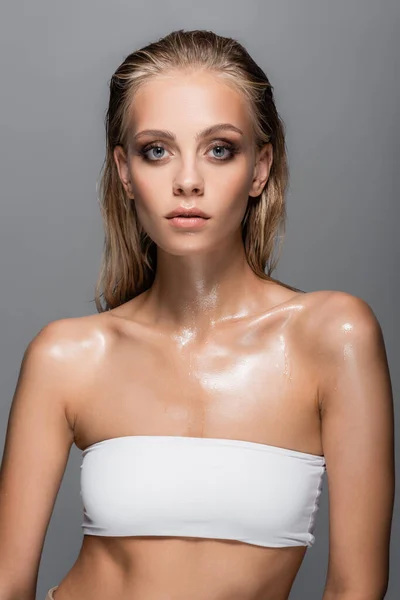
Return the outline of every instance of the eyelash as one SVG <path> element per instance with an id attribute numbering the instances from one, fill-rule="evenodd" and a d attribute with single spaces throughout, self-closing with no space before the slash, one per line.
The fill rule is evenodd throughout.
<path id="1" fill-rule="evenodd" d="M 218 142 L 213 145 L 209 150 L 213 150 L 215 148 L 225 148 L 230 151 L 230 156 L 227 158 L 218 158 L 214 157 L 216 162 L 227 162 L 233 159 L 235 155 L 239 153 L 239 148 L 236 144 L 229 142 Z M 166 150 L 162 143 L 154 142 L 146 145 L 138 151 L 139 153 L 145 161 L 154 163 L 162 161 L 164 157 L 160 159 L 153 159 L 148 158 L 147 153 L 153 148 L 161 148 Z"/>

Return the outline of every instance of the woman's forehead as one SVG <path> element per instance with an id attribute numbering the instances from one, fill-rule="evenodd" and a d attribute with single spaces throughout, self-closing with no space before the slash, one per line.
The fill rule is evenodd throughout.
<path id="1" fill-rule="evenodd" d="M 221 78 L 214 74 L 206 72 L 167 74 L 153 77 L 139 88 L 132 101 L 130 112 L 130 124 L 136 132 L 143 129 L 168 129 L 178 132 L 183 130 L 188 132 L 188 128 L 194 133 L 215 123 L 231 123 L 243 131 L 245 136 L 251 128 L 247 101 L 241 93 Z"/>

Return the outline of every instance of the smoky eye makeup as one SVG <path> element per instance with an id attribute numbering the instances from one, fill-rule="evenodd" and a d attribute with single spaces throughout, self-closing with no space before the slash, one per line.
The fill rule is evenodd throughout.
<path id="1" fill-rule="evenodd" d="M 205 154 L 210 155 L 210 159 L 214 162 L 227 162 L 234 159 L 235 156 L 241 152 L 241 145 L 238 143 L 226 138 L 219 138 L 206 145 Z M 163 161 L 167 156 L 168 149 L 164 143 L 164 142 L 155 140 L 151 142 L 143 144 L 137 143 L 136 148 L 136 154 L 140 156 L 144 161 L 153 163 Z M 221 157 L 221 151 L 223 155 Z"/>
<path id="2" fill-rule="evenodd" d="M 212 158 L 216 158 L 217 161 L 221 162 L 226 162 L 233 159 L 236 155 L 240 153 L 241 149 L 240 145 L 231 141 L 227 140 L 219 140 L 214 142 L 211 146 L 207 148 L 207 153 L 211 153 L 215 150 L 223 150 L 225 154 L 223 158 L 216 157 L 212 154 Z M 225 156 L 227 152 L 229 156 Z"/>

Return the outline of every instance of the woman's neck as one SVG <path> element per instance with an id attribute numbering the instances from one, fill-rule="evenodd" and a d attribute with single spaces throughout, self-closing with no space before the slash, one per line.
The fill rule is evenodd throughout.
<path id="1" fill-rule="evenodd" d="M 152 287 L 148 291 L 143 306 L 147 316 L 154 322 L 179 329 L 204 331 L 218 324 L 233 318 L 245 317 L 249 314 L 256 312 L 262 300 L 260 292 L 267 282 L 259 278 L 248 265 L 242 243 L 239 247 L 228 252 L 224 248 L 219 252 L 213 252 L 207 255 L 177 256 L 162 252 L 158 253 L 156 274 Z"/>

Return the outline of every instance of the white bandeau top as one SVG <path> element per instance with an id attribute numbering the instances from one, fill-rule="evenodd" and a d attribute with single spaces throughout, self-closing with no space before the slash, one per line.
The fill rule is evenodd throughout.
<path id="1" fill-rule="evenodd" d="M 265 547 L 312 546 L 315 540 L 313 533 L 322 487 L 322 477 L 326 469 L 324 456 L 316 455 L 265 444 L 239 440 L 177 436 L 134 435 L 108 439 L 92 444 L 82 451 L 81 476 L 81 496 L 84 508 L 84 519 L 82 526 L 84 535 L 113 536 L 174 536 L 233 540 Z"/>

